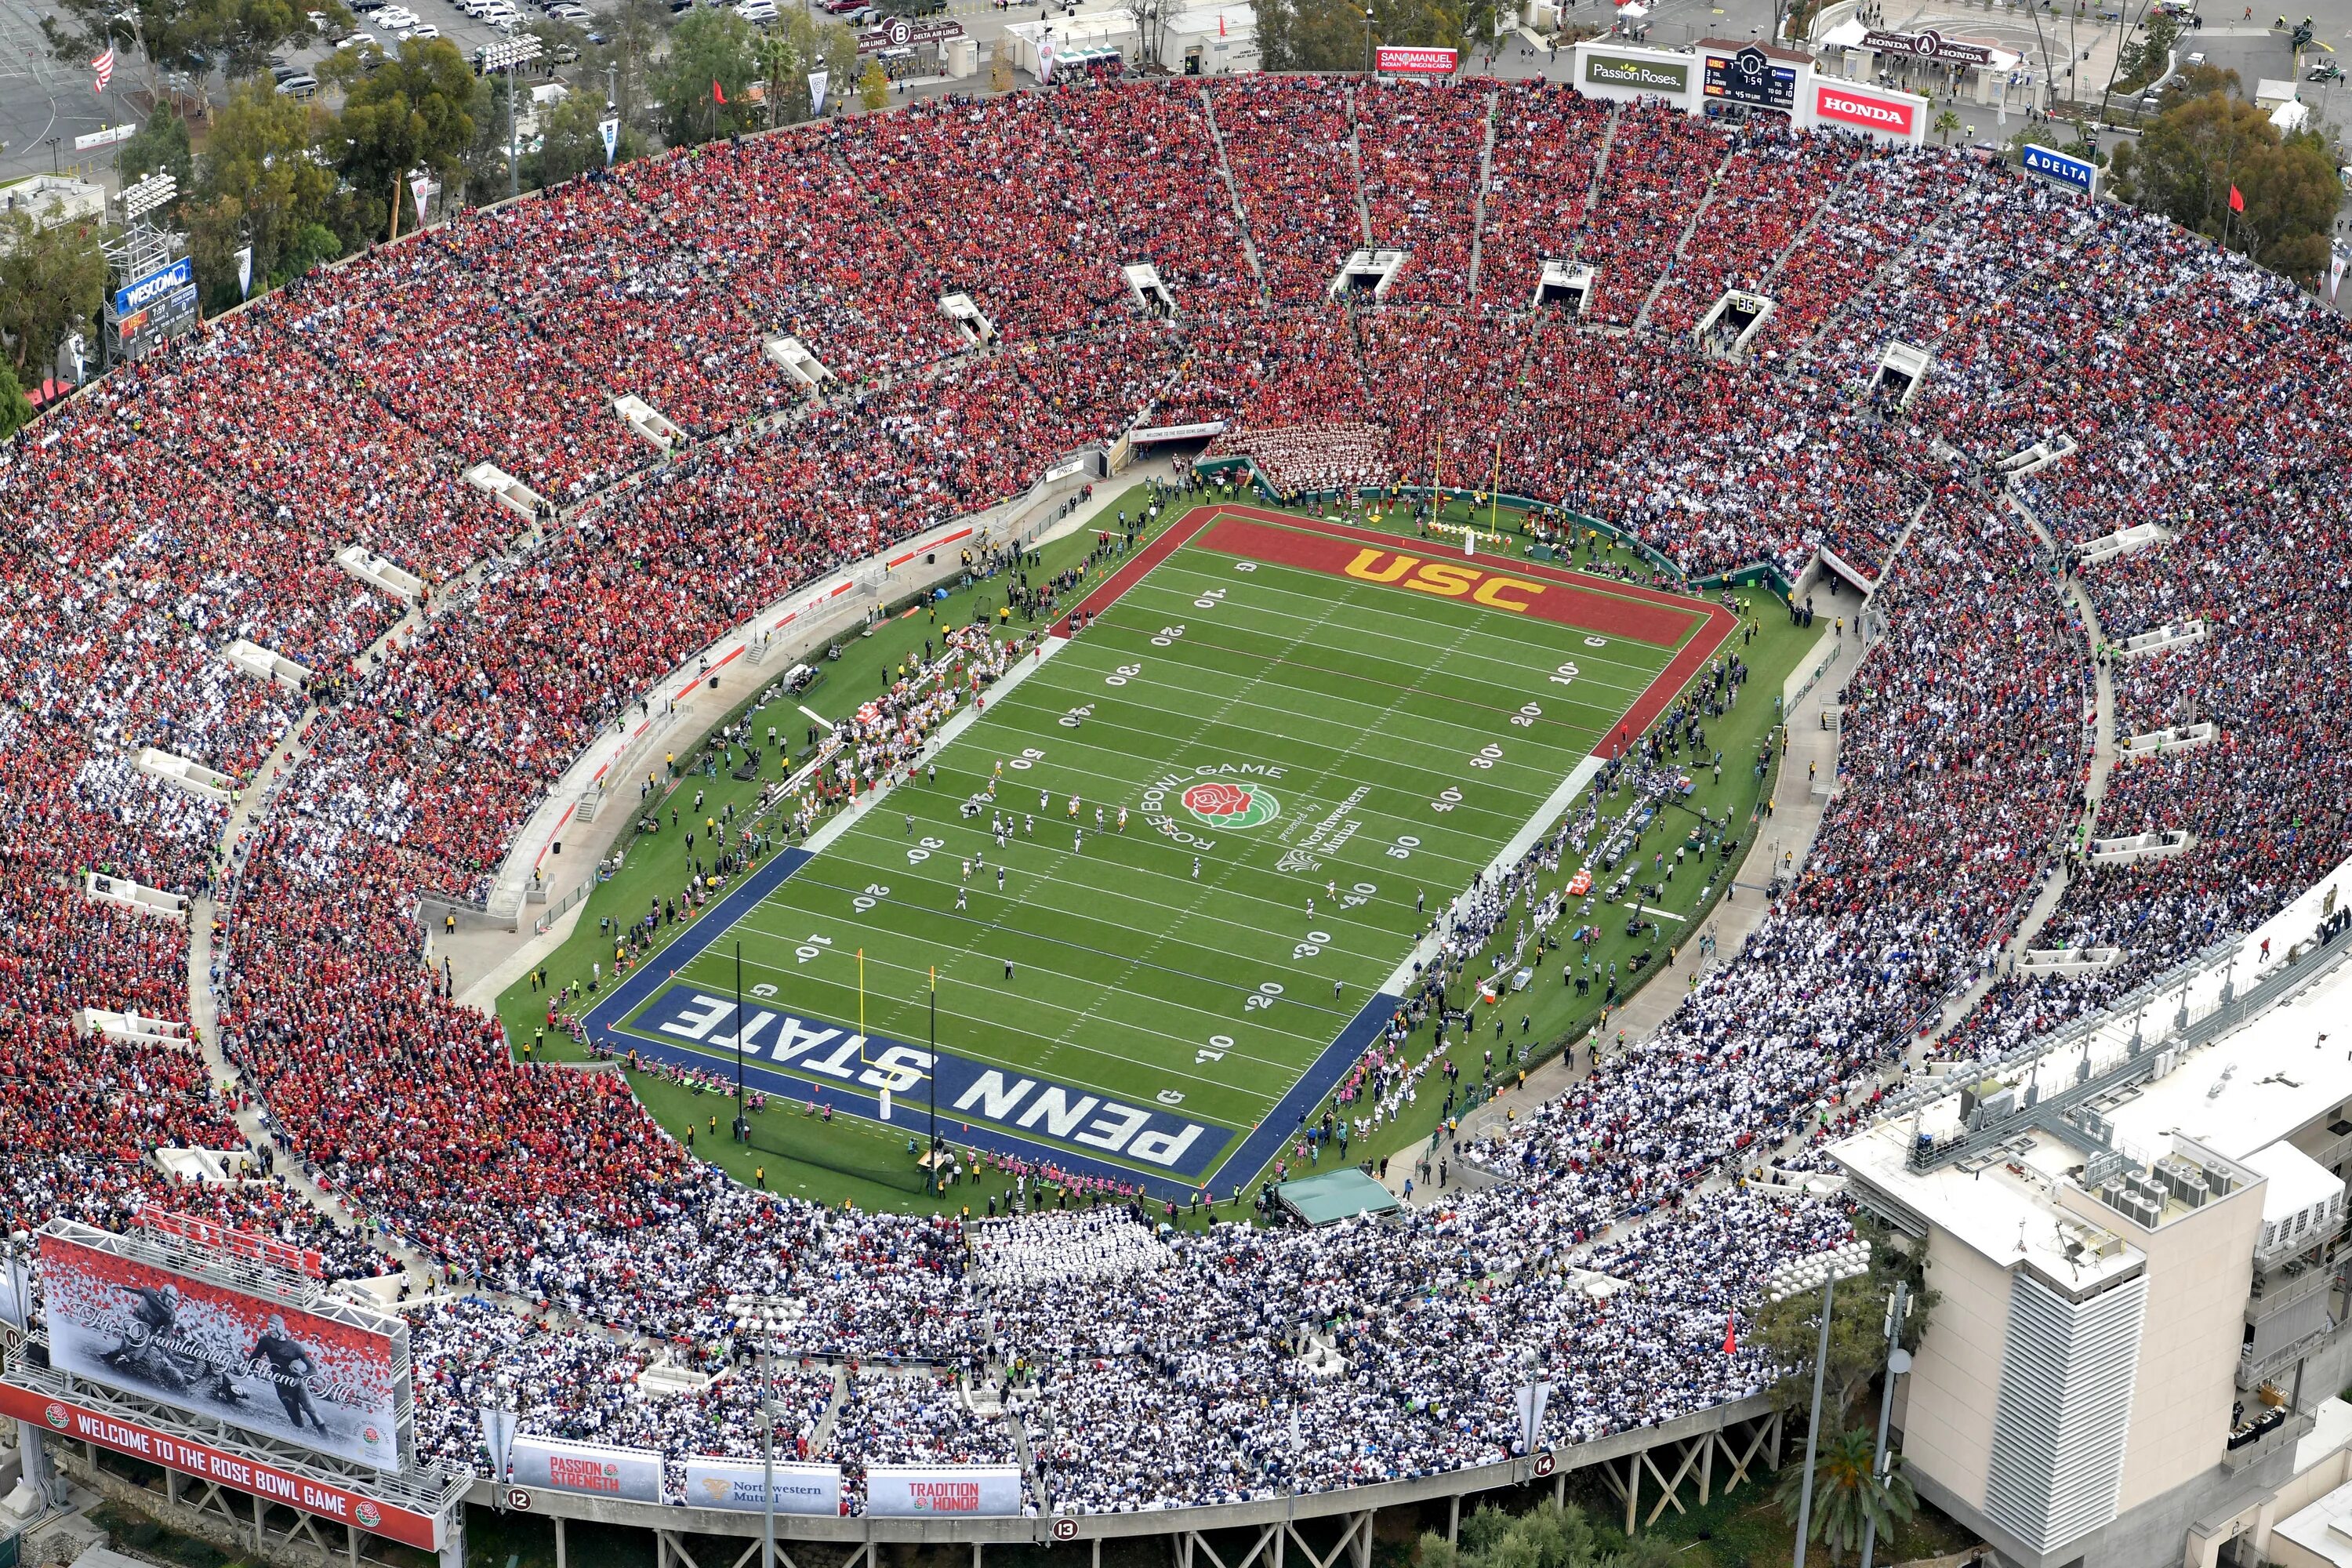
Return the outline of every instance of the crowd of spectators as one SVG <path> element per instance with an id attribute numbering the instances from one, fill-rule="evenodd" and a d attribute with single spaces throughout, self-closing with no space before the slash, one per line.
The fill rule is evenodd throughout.
<path id="1" fill-rule="evenodd" d="M 420 1254 L 453 1295 L 416 1308 L 420 1429 L 436 1458 L 482 1464 L 472 1408 L 505 1377 L 530 1432 L 660 1450 L 676 1492 L 687 1456 L 758 1452 L 757 1391 L 733 1301 L 790 1300 L 780 1360 L 794 1455 L 964 1464 L 1032 1454 L 1040 1506 L 1128 1510 L 1421 1475 L 1521 1452 L 1513 1390 L 1530 1354 L 1556 1385 L 1539 1443 L 1581 1441 L 1750 1395 L 1780 1372 L 1735 1333 L 1773 1268 L 1847 1235 L 1837 1205 L 1708 1181 L 1853 1121 L 1906 1046 L 1985 970 L 2084 811 L 2093 643 L 2063 593 L 2067 550 L 2136 521 L 2162 523 L 2165 543 L 2079 570 L 2103 640 L 2193 617 L 2208 638 L 2116 675 L 2119 731 L 2210 721 L 2214 744 L 2120 767 L 2098 806 L 2102 832 L 2187 827 L 2191 854 L 2074 879 L 2052 930 L 2131 949 L 2131 968 L 2091 982 L 1997 987 L 1963 1038 L 2016 1038 L 2274 909 L 2345 855 L 2352 713 L 2309 654 L 2340 646 L 2352 567 L 2323 521 L 2341 483 L 2344 339 L 2287 289 L 2146 219 L 2068 200 L 1967 156 L 1723 128 L 1644 102 L 1611 110 L 1549 84 L 1415 90 L 1273 78 L 1071 89 L 852 120 L 653 160 L 372 252 L 79 395 L 0 454 L 0 500 L 22 525 L 0 556 L 0 916 L 17 938 L 0 960 L 0 1130 L 9 1215 L 131 1225 L 142 1207 L 184 1209 L 320 1247 L 338 1275 L 375 1271 L 369 1238 Z M 455 1003 L 417 953 L 420 900 L 479 900 L 532 804 L 592 738 L 645 717 L 665 675 L 792 588 L 919 531 L 1021 493 L 1056 458 L 1111 440 L 1145 411 L 1153 424 L 1206 423 L 1292 488 L 1452 479 L 1560 502 L 1632 532 L 1685 576 L 1766 561 L 1794 576 L 1823 547 L 1876 582 L 1877 641 L 1847 683 L 1837 781 L 1817 840 L 1738 957 L 1706 974 L 1652 1037 L 1599 1051 L 1572 1089 L 1452 1152 L 1504 1180 L 1390 1221 L 1152 1236 L 1143 1212 L 1097 1207 L 975 1247 L 952 1221 L 823 1207 L 735 1185 L 667 1136 L 614 1074 L 513 1059 L 496 1021 Z M 85 897 L 87 870 L 220 900 L 221 1084 L 191 1046 L 75 1032 L 87 1007 L 184 1025 L 189 930 Z M 1770 276 L 1784 299 L 1757 357 L 1721 363 L 1680 341 L 1722 290 Z M 237 862 L 217 862 L 228 806 L 135 766 L 152 744 L 268 791 Z M 1915 420 L 1854 398 L 1891 336 L 1932 348 L 1938 366 Z M 1693 764 L 1730 690 L 1699 686 L 1637 742 L 1645 762 Z M 487 458 L 558 507 L 527 544 L 461 475 Z M 1368 240 L 1413 253 L 1381 304 L 1325 298 L 1344 254 Z M 1547 258 L 1597 268 L 1590 321 L 1656 332 L 1603 335 L 1528 299 Z M 2063 433 L 2074 449 L 2016 489 L 2062 552 L 1991 491 L 2006 452 Z M 358 541 L 435 586 L 421 614 L 332 563 Z M 761 351 L 769 333 L 797 335 L 841 379 L 808 403 Z M 618 393 L 642 395 L 691 437 L 666 455 L 614 416 Z M 245 638 L 310 668 L 307 692 L 241 671 L 220 656 Z M 971 290 L 1002 336 L 975 353 L 936 308 L 944 289 Z M 223 1181 L 167 1178 L 146 1157 L 163 1148 L 224 1151 Z M 1118 268 L 1157 265 L 1178 309 L 1146 310 Z M 1417 1043 L 1390 1039 L 1369 1086 L 1409 1085 Z M 300 1205 L 293 1172 L 337 1195 L 357 1229 Z M 299 730 L 299 759 L 265 782 L 263 759 Z M 663 1394 L 656 1363 L 717 1380 Z"/>

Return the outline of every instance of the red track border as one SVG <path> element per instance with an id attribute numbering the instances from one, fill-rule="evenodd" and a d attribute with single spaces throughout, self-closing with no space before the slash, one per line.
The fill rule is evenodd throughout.
<path id="1" fill-rule="evenodd" d="M 1738 628 L 1735 614 L 1710 601 L 1538 563 L 1513 561 L 1510 572 L 1598 593 L 1698 614 L 1705 621 L 1623 715 L 1596 754 L 1614 756 L 1657 718 Z M 1213 504 L 1199 505 L 1172 521 L 1160 535 L 1084 596 L 1073 609 L 1094 616 L 1118 600 L 1144 576 L 1219 517 L 1237 517 L 1337 538 L 1397 548 L 1403 536 L 1249 507 Z M 1052 637 L 1068 638 L 1070 621 L 1066 615 L 1048 628 Z"/>

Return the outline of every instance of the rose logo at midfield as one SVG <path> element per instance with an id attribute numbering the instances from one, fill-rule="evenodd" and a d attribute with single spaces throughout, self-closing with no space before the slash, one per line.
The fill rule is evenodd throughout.
<path id="1" fill-rule="evenodd" d="M 1253 827 L 1277 818 L 1280 809 L 1278 800 L 1263 787 L 1223 782 L 1202 782 L 1188 787 L 1180 799 L 1188 811 L 1204 822 L 1233 828 Z"/>

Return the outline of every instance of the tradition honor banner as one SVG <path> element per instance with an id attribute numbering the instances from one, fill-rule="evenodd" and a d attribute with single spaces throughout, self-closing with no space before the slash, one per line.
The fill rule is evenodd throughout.
<path id="1" fill-rule="evenodd" d="M 515 1438 L 510 1453 L 513 1482 L 517 1485 L 545 1488 L 646 1503 L 661 1503 L 662 1459 L 656 1451 L 574 1443 L 526 1436 Z"/>
<path id="2" fill-rule="evenodd" d="M 1022 1511 L 1021 1472 L 1017 1467 L 909 1467 L 869 1466 L 867 1474 L 868 1512 L 875 1517 L 966 1517 L 1016 1516 Z"/>
<path id="3" fill-rule="evenodd" d="M 760 1461 L 697 1455 L 687 1458 L 685 1489 L 688 1506 L 739 1511 L 764 1512 L 767 1505 L 764 1484 L 767 1468 Z M 775 1511 L 782 1514 L 838 1516 L 841 1511 L 842 1479 L 839 1466 L 777 1462 L 773 1467 Z"/>

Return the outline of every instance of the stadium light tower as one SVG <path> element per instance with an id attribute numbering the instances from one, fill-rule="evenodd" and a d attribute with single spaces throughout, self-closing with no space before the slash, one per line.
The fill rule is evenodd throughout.
<path id="1" fill-rule="evenodd" d="M 1840 1280 L 1863 1277 L 1869 1272 L 1871 1254 L 1869 1244 L 1856 1238 L 1829 1251 L 1795 1260 L 1774 1272 L 1768 1286 L 1768 1300 L 1785 1300 L 1818 1286 L 1822 1289 L 1821 1325 L 1814 1369 L 1811 1412 L 1794 1552 L 1794 1568 L 1804 1568 L 1821 1417 L 1825 1364 L 1829 1350 L 1834 1287 Z"/>
<path id="2" fill-rule="evenodd" d="M 519 152 L 516 134 L 516 97 L 519 65 L 538 58 L 543 47 L 541 38 L 533 35 L 525 35 L 485 47 L 482 55 L 482 66 L 486 72 L 505 69 L 509 77 L 509 200 L 519 195 Z"/>

